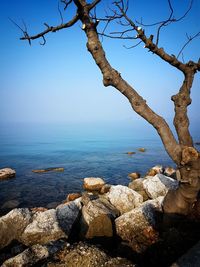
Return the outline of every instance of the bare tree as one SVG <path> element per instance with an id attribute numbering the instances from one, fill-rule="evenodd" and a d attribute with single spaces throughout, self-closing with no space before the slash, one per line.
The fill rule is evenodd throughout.
<path id="1" fill-rule="evenodd" d="M 42 44 L 46 43 L 45 37 L 48 33 L 58 31 L 72 26 L 79 21 L 82 23 L 82 29 L 85 33 L 87 38 L 87 48 L 102 73 L 104 86 L 112 86 L 124 95 L 129 101 L 134 111 L 136 112 L 153 126 L 159 135 L 168 154 L 176 164 L 180 178 L 180 183 L 178 189 L 173 191 L 169 191 L 164 200 L 163 209 L 165 213 L 185 215 L 189 213 L 195 202 L 200 188 L 200 153 L 195 149 L 192 137 L 189 130 L 189 119 L 187 113 L 187 108 L 191 103 L 190 92 L 192 87 L 195 74 L 200 70 L 200 62 L 189 61 L 186 63 L 178 59 L 184 49 L 192 40 L 200 35 L 200 31 L 192 36 L 187 36 L 189 37 L 177 56 L 168 54 L 163 48 L 159 47 L 159 40 L 162 29 L 169 24 L 177 22 L 183 19 L 188 13 L 192 7 L 193 1 L 190 1 L 190 5 L 184 14 L 178 18 L 174 18 L 174 11 L 170 0 L 168 2 L 170 12 L 169 17 L 165 20 L 148 25 L 143 23 L 143 21 L 133 21 L 128 15 L 128 2 L 122 0 L 114 2 L 109 14 L 102 18 L 97 18 L 96 9 L 101 0 L 88 1 L 84 0 L 61 0 L 65 10 L 71 5 L 75 5 L 76 9 L 76 13 L 72 19 L 64 23 L 61 11 L 59 6 L 59 11 L 62 23 L 57 26 L 50 26 L 46 23 L 44 24 L 47 29 L 35 35 L 29 35 L 24 24 L 24 29 L 20 27 L 24 35 L 20 40 L 27 40 L 30 44 L 33 39 L 43 38 Z M 140 43 L 144 43 L 144 47 L 170 65 L 183 73 L 183 83 L 177 94 L 171 97 L 174 104 L 174 124 L 178 138 L 176 139 L 164 118 L 153 111 L 139 93 L 122 78 L 120 73 L 112 67 L 105 54 L 100 37 L 103 36 L 122 39 L 136 40 L 139 41 L 133 47 Z M 124 28 L 120 31 L 107 33 L 108 26 L 115 21 Z M 154 42 L 154 35 L 147 36 L 143 28 L 150 26 L 158 26 L 157 31 Z M 105 27 L 98 32 L 98 23 L 105 23 Z M 137 33 L 134 37 L 132 33 Z"/>

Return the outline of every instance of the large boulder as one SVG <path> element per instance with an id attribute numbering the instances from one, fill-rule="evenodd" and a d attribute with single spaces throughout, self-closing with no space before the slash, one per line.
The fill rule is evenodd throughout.
<path id="1" fill-rule="evenodd" d="M 114 219 L 119 215 L 117 210 L 110 204 L 108 200 L 101 198 L 91 200 L 85 197 L 83 197 L 83 199 L 84 205 L 82 209 L 81 230 L 81 235 L 87 238 L 100 237 L 106 236 L 107 237 L 112 237 L 113 235 L 113 227 Z"/>
<path id="2" fill-rule="evenodd" d="M 117 235 L 121 237 L 134 251 L 140 253 L 153 244 L 158 241 L 159 235 L 156 229 L 156 211 L 161 211 L 161 205 L 163 198 L 161 197 L 154 200 L 149 200 L 145 202 L 139 207 L 132 210 L 122 215 L 115 220 L 116 230 Z"/>
<path id="3" fill-rule="evenodd" d="M 79 203 L 75 201 L 71 202 L 67 205 L 59 206 L 56 210 L 52 209 L 42 212 L 36 212 L 33 216 L 32 221 L 24 230 L 19 240 L 26 245 L 43 244 L 62 238 L 67 238 L 73 225 L 78 218 L 80 210 Z"/>
<path id="4" fill-rule="evenodd" d="M 32 213 L 26 208 L 20 209 L 14 209 L 4 216 L 3 215 L 0 219 L 0 249 L 1 249 L 6 246 L 12 241 L 14 240 L 18 240 L 22 234 L 24 230 L 28 225 L 31 221 L 31 217 Z"/>
<path id="5" fill-rule="evenodd" d="M 40 244 L 44 244 L 49 242 L 50 241 L 56 240 L 63 237 L 67 237 L 67 236 L 61 228 L 57 219 L 56 213 L 56 209 L 52 209 L 42 212 L 37 212 L 33 215 L 32 222 L 25 228 L 23 233 L 20 238 L 20 241 L 26 245 Z"/>
<path id="6" fill-rule="evenodd" d="M 144 189 L 149 197 L 149 198 L 154 199 L 160 196 L 165 196 L 167 193 L 169 189 L 176 189 L 178 186 L 178 181 L 166 176 L 161 174 L 158 174 L 152 177 L 150 176 L 145 178 L 143 182 Z"/>
<path id="7" fill-rule="evenodd" d="M 83 187 L 85 190 L 92 191 L 100 191 L 101 189 L 105 184 L 104 180 L 102 178 L 96 177 L 86 177 L 88 178 L 84 178 L 84 182 Z"/>
<path id="8" fill-rule="evenodd" d="M 143 197 L 138 193 L 131 189 L 125 186 L 119 185 L 115 186 L 111 186 L 110 190 L 107 194 L 107 197 L 111 204 L 119 210 L 120 214 L 122 214 L 131 210 L 141 205 L 143 201 Z"/>
<path id="9" fill-rule="evenodd" d="M 2 168 L 4 169 L 0 169 L 0 180 L 6 179 L 10 178 L 15 177 L 16 173 L 16 171 L 10 168 Z"/>

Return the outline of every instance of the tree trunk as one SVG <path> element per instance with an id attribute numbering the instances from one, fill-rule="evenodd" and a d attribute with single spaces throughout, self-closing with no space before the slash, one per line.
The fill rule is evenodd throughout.
<path id="1" fill-rule="evenodd" d="M 173 99 L 175 106 L 175 118 L 174 122 L 179 139 L 179 144 L 176 140 L 169 126 L 163 118 L 157 114 L 149 107 L 144 99 L 138 94 L 134 88 L 130 86 L 110 64 L 106 57 L 105 52 L 99 39 L 95 22 L 90 18 L 89 11 L 89 6 L 87 5 L 85 0 L 73 0 L 77 6 L 80 19 L 83 24 L 82 29 L 84 30 L 87 37 L 87 47 L 97 65 L 101 71 L 103 76 L 103 82 L 105 86 L 112 86 L 124 95 L 129 101 L 134 111 L 136 112 L 147 121 L 155 128 L 161 139 L 168 154 L 179 167 L 181 179 L 179 188 L 174 191 L 169 191 L 163 203 L 163 209 L 165 213 L 186 215 L 195 203 L 200 187 L 200 157 L 198 152 L 192 146 L 193 142 L 189 132 L 189 121 L 187 117 L 187 107 L 191 102 L 189 95 L 193 80 L 193 75 L 195 72 L 189 65 L 182 64 L 181 71 L 185 72 L 185 80 L 179 92 Z M 167 62 L 171 60 L 166 60 L 167 54 L 163 51 L 157 53 L 163 57 Z"/>
<path id="2" fill-rule="evenodd" d="M 197 199 L 198 193 L 200 189 L 200 158 L 198 155 L 198 158 L 194 161 L 192 161 L 185 165 L 180 168 L 179 167 L 180 179 L 180 184 L 177 190 L 170 190 L 166 196 L 163 203 L 163 209 L 164 213 L 171 214 L 178 214 L 185 215 L 189 214 L 195 203 Z"/>

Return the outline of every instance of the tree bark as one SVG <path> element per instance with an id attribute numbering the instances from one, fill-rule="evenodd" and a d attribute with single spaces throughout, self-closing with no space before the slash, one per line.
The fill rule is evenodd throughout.
<path id="1" fill-rule="evenodd" d="M 174 125 L 176 129 L 176 133 L 177 132 L 180 145 L 189 146 L 193 146 L 193 141 L 189 131 L 189 120 L 187 114 L 187 106 L 191 104 L 190 91 L 191 88 L 193 83 L 194 77 L 194 72 L 189 69 L 186 73 L 184 81 L 181 87 L 179 93 L 173 96 L 172 97 L 173 102 L 174 100 L 175 110 Z"/>
<path id="2" fill-rule="evenodd" d="M 197 199 L 197 196 L 200 189 L 200 157 L 194 161 L 192 161 L 186 165 L 179 169 L 181 178 L 180 184 L 177 190 L 171 191 L 169 191 L 164 200 L 163 205 L 163 209 L 164 213 L 169 214 L 178 214 L 185 215 L 189 214 Z"/>

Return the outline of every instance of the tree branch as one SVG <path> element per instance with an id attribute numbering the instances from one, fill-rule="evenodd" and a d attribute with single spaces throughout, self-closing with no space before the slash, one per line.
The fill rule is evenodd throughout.
<path id="1" fill-rule="evenodd" d="M 132 88 L 110 64 L 107 59 L 104 51 L 100 41 L 99 40 L 97 31 L 95 26 L 91 19 L 87 10 L 83 5 L 81 14 L 85 15 L 80 15 L 80 19 L 85 26 L 84 30 L 86 34 L 88 40 L 87 45 L 88 50 L 92 55 L 97 65 L 101 71 L 103 75 L 103 80 L 105 87 L 110 85 L 114 87 L 124 95 L 129 101 L 134 111 L 136 112 L 152 125 L 157 131 L 161 138 L 166 149 L 168 153 L 175 162 L 179 165 L 181 158 L 181 147 L 177 143 L 168 125 L 164 119 L 158 115 L 147 105 L 145 100 Z"/>
<path id="2" fill-rule="evenodd" d="M 182 53 L 183 51 L 190 42 L 196 38 L 200 36 L 200 30 L 199 32 L 192 36 L 189 36 L 186 34 L 188 40 L 183 46 L 179 52 L 177 56 L 178 59 L 179 57 Z"/>
<path id="3" fill-rule="evenodd" d="M 180 70 L 184 73 L 186 72 L 186 65 L 184 64 L 175 57 L 175 56 L 167 54 L 163 48 L 159 48 L 156 43 L 153 42 L 153 35 L 152 35 L 149 37 L 146 36 L 144 30 L 140 27 L 139 27 L 128 17 L 126 13 L 122 8 L 119 3 L 120 1 L 119 2 L 115 2 L 115 4 L 118 8 L 131 27 L 137 32 L 137 38 L 139 38 L 145 45 L 144 47 L 148 49 L 153 53 L 154 53 L 160 57 L 162 59 L 167 62 L 174 67 Z"/>
<path id="4" fill-rule="evenodd" d="M 30 36 L 29 34 L 22 29 L 21 30 L 23 31 L 24 35 L 24 37 L 21 37 L 20 40 L 28 40 L 30 42 L 32 40 L 40 38 L 44 38 L 44 36 L 50 32 L 55 32 L 60 30 L 66 28 L 73 26 L 79 19 L 79 15 L 77 13 L 71 20 L 66 23 L 63 24 L 63 23 L 57 26 L 49 26 L 48 24 L 44 23 L 44 24 L 47 28 L 47 29 L 35 35 Z M 17 26 L 19 27 L 18 24 Z"/>

